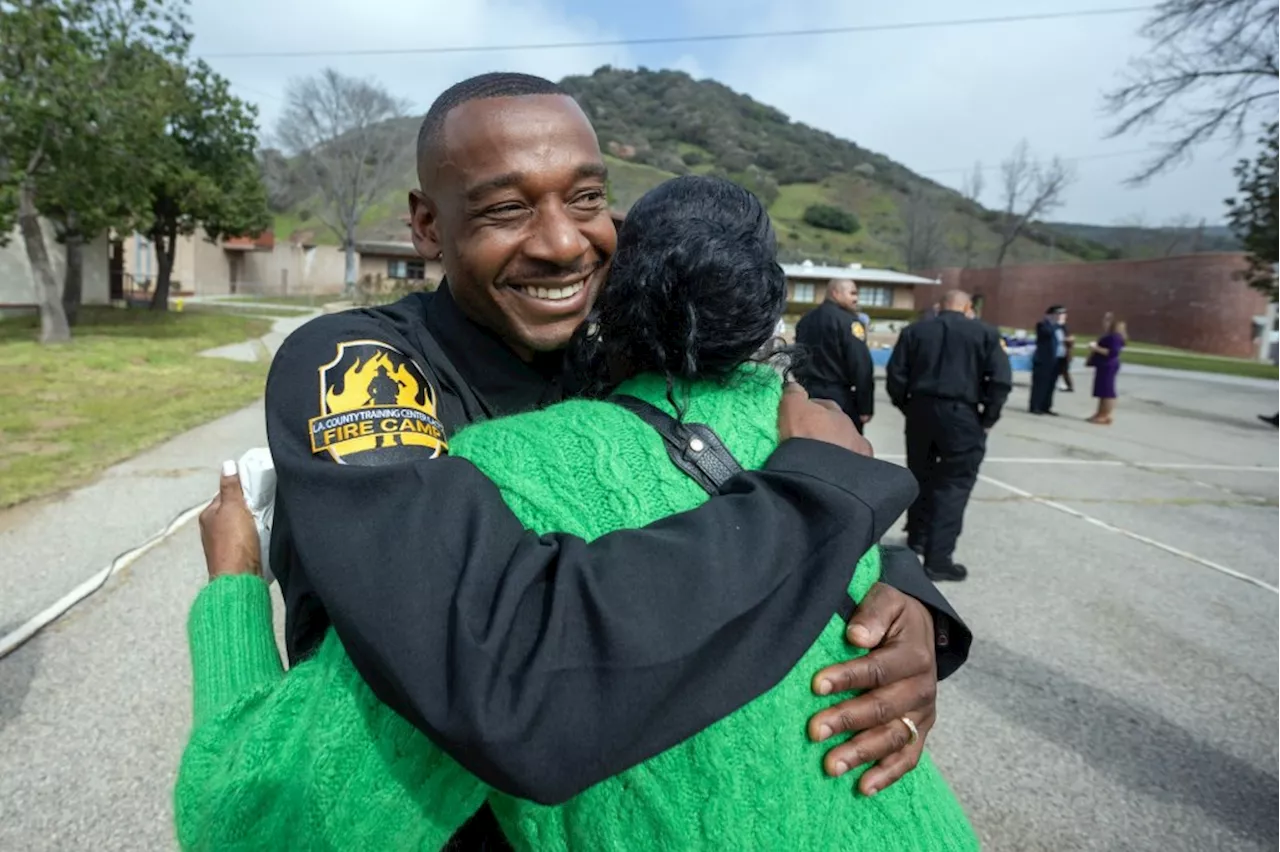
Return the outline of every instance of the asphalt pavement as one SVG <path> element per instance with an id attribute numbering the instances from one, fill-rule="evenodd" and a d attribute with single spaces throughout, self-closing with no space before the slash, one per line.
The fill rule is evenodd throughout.
<path id="1" fill-rule="evenodd" d="M 1277 617 L 1277 434 L 1254 418 L 1277 408 L 1276 383 L 1125 368 L 1115 426 L 1098 428 L 1082 421 L 1093 405 L 1086 393 L 1058 396 L 1059 419 L 1026 415 L 1026 387 L 1019 387 L 992 438 L 957 556 L 972 569 L 969 581 L 944 588 L 977 635 L 969 664 L 942 686 L 930 748 L 967 809 L 988 850 L 1142 850 L 1275 849 L 1277 845 Z M 188 524 L 113 578 L 96 594 L 0 662 L 0 850 L 159 850 L 173 848 L 170 795 L 190 716 L 189 680 L 184 631 L 185 610 L 205 579 L 195 524 Z M 260 405 L 191 432 L 115 468 L 82 491 L 0 514 L 0 623 L 5 633 L 165 525 L 176 513 L 212 495 L 218 463 L 263 442 Z M 892 459 L 902 454 L 901 420 L 883 398 L 868 432 L 880 456 Z"/>

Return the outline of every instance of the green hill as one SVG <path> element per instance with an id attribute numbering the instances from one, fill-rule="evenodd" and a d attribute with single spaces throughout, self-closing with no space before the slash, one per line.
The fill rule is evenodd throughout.
<path id="1" fill-rule="evenodd" d="M 913 172 L 888 157 L 790 119 L 785 114 L 712 80 L 696 81 L 684 72 L 616 69 L 606 66 L 589 75 L 568 77 L 560 83 L 580 102 L 596 128 L 610 168 L 610 203 L 625 211 L 642 193 L 674 175 L 692 173 L 721 175 L 753 190 L 769 205 L 784 258 L 905 269 L 903 211 L 910 192 L 926 199 L 941 221 L 941 265 L 963 265 L 966 234 L 972 234 L 971 265 L 992 264 L 999 238 L 992 228 L 997 214 L 965 201 L 958 193 Z M 291 176 L 288 159 L 266 151 L 264 161 L 279 236 L 287 236 L 296 229 L 311 230 L 319 242 L 337 242 L 315 215 L 320 202 Z M 1006 263 L 1091 260 L 1119 256 L 1121 251 L 1087 234 L 1037 223 L 1011 250 Z M 406 190 L 417 181 L 408 167 L 401 188 L 387 194 L 365 217 L 361 236 L 370 239 L 406 239 Z M 857 229 L 850 233 L 807 223 L 805 211 L 816 204 L 836 209 L 855 218 Z M 419 120 L 403 118 L 392 126 L 412 145 Z"/>

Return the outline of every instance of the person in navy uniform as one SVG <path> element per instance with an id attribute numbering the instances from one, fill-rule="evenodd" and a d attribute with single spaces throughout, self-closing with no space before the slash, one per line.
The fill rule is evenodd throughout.
<path id="1" fill-rule="evenodd" d="M 861 433 L 874 414 L 874 368 L 867 342 L 867 327 L 857 315 L 857 297 L 856 284 L 848 279 L 830 281 L 825 301 L 798 321 L 794 340 L 802 351 L 795 371 L 797 379 L 812 398 L 828 399 L 836 403 L 850 418 Z"/>
<path id="2" fill-rule="evenodd" d="M 1054 393 L 1062 359 L 1067 356 L 1066 329 L 1067 309 L 1060 305 L 1052 305 L 1036 327 L 1036 346 L 1032 361 L 1032 383 L 1029 407 L 1030 414 L 1057 416 L 1052 409 Z"/>
<path id="3" fill-rule="evenodd" d="M 494 486 L 473 465 L 447 454 L 448 437 L 468 424 L 557 402 L 573 394 L 563 350 L 592 308 L 617 240 L 607 203 L 607 172 L 594 129 L 577 103 L 550 80 L 501 72 L 472 78 L 445 90 L 430 108 L 417 138 L 419 189 L 410 193 L 411 231 L 419 255 L 441 260 L 446 276 L 438 289 L 386 305 L 317 317 L 289 337 L 274 361 L 266 388 L 267 434 L 278 477 L 270 560 L 286 601 L 286 645 L 291 662 L 308 656 L 332 624 L 356 667 L 375 694 L 481 780 L 511 795 L 554 805 L 688 738 L 773 687 L 816 640 L 795 625 L 827 622 L 834 603 L 815 589 L 846 589 L 855 563 L 897 513 L 885 502 L 901 489 L 901 469 L 868 457 L 870 449 L 842 415 L 792 393 L 779 411 L 780 446 L 762 469 L 734 476 L 724 492 L 693 511 L 587 542 L 558 532 L 541 536 L 524 529 Z M 862 731 L 845 745 L 873 767 L 859 784 L 884 789 L 916 765 L 925 737 L 908 743 L 900 717 L 934 718 L 936 681 L 964 663 L 972 636 L 907 551 L 908 560 L 885 561 L 882 577 L 850 622 L 871 632 L 871 654 L 827 671 L 832 693 L 867 690 L 818 714 L 833 736 Z M 369 440 L 333 378 L 350 348 L 393 364 L 419 387 L 407 409 L 435 430 L 390 448 Z M 460 848 L 493 843 L 492 820 L 483 811 Z"/>
<path id="4" fill-rule="evenodd" d="M 964 580 L 968 570 L 952 558 L 962 527 L 963 515 L 985 453 L 987 433 L 996 423 L 1013 384 L 1010 364 L 997 329 L 973 318 L 969 295 L 959 290 L 945 294 L 937 318 L 907 325 L 900 336 L 887 367 L 886 387 L 893 404 L 905 414 L 907 465 L 920 483 L 920 494 L 908 513 L 908 546 L 923 554 L 926 573 L 934 580 Z"/>

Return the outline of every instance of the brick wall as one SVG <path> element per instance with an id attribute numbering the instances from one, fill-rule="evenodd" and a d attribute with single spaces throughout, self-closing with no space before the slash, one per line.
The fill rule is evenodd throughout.
<path id="1" fill-rule="evenodd" d="M 1246 286 L 1235 274 L 1246 266 L 1243 253 L 1206 253 L 1149 260 L 1013 266 L 981 269 L 947 268 L 924 274 L 942 279 L 942 288 L 916 288 L 916 308 L 927 308 L 940 293 L 957 287 L 981 299 L 982 318 L 992 324 L 1031 330 L 1050 304 L 1061 303 L 1069 308 L 1069 326 L 1082 339 L 1099 332 L 1103 315 L 1108 311 L 1127 321 L 1130 337 L 1137 341 L 1179 347 L 1207 353 L 1248 358 L 1256 355 L 1252 317 L 1266 314 L 1266 297 Z"/>

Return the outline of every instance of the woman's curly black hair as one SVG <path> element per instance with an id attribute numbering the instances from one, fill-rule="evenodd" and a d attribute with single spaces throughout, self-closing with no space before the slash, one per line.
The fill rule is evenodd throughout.
<path id="1" fill-rule="evenodd" d="M 631 208 L 620 231 L 609 277 L 592 311 L 571 345 L 570 357 L 587 394 L 600 396 L 626 378 L 651 371 L 667 376 L 669 391 L 677 380 L 726 378 L 740 365 L 757 357 L 771 340 L 786 303 L 785 275 L 777 262 L 776 238 L 766 210 L 755 195 L 725 179 L 688 175 L 667 181 L 647 193 Z"/>

